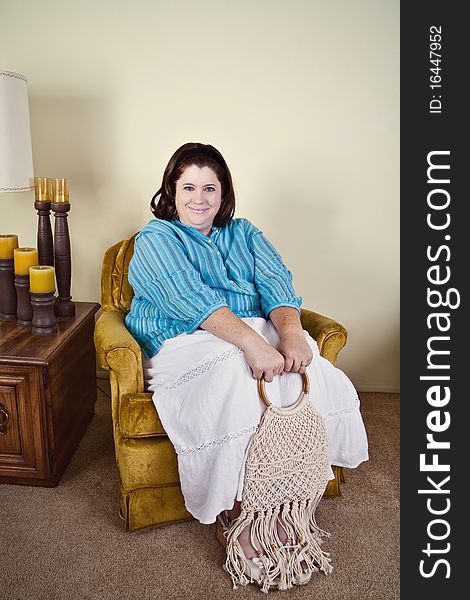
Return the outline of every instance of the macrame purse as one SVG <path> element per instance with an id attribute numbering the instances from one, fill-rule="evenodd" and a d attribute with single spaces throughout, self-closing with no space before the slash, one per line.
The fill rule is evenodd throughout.
<path id="1" fill-rule="evenodd" d="M 330 535 L 318 527 L 315 518 L 315 510 L 325 490 L 329 477 L 328 442 L 323 419 L 310 402 L 308 376 L 303 374 L 303 390 L 298 400 L 291 406 L 281 409 L 272 404 L 266 396 L 264 380 L 258 382 L 259 395 L 267 407 L 250 446 L 246 463 L 240 515 L 225 533 L 227 540 L 227 556 L 224 568 L 231 575 L 234 588 L 248 583 L 243 564 L 244 555 L 238 540 L 240 534 L 252 521 L 251 538 L 253 546 L 257 548 L 256 539 L 263 547 L 258 549 L 258 564 L 262 564 L 262 579 L 259 584 L 263 592 L 267 592 L 271 588 L 290 589 L 302 574 L 320 570 L 327 574 L 332 571 L 328 554 L 321 549 L 322 538 Z M 288 538 L 283 544 L 278 535 L 278 520 L 279 516 Z"/>

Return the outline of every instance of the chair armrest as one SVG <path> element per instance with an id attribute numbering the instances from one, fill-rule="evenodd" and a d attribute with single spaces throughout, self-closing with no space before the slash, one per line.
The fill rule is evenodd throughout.
<path id="1" fill-rule="evenodd" d="M 125 313 L 117 310 L 105 310 L 96 321 L 94 335 L 95 346 L 99 365 L 110 372 L 111 385 L 116 384 L 119 398 L 126 393 L 131 394 L 144 392 L 144 383 L 142 363 L 142 355 L 140 346 L 127 329 L 124 323 Z"/>
<path id="2" fill-rule="evenodd" d="M 347 330 L 341 324 L 330 318 L 306 309 L 301 309 L 301 320 L 302 326 L 316 341 L 321 355 L 330 361 L 333 365 L 336 363 L 337 357 L 341 349 L 345 346 L 347 339 Z"/>
<path id="3" fill-rule="evenodd" d="M 118 398 L 125 394 L 144 393 L 144 382 L 142 364 L 142 355 L 140 346 L 127 329 L 124 323 L 125 313 L 117 310 L 104 310 L 96 321 L 94 335 L 95 346 L 99 365 L 110 372 L 111 384 L 115 383 L 118 387 Z M 330 318 L 306 309 L 301 309 L 301 319 L 302 325 L 316 341 L 321 355 L 334 364 L 340 351 L 347 342 L 347 331 L 342 325 Z"/>

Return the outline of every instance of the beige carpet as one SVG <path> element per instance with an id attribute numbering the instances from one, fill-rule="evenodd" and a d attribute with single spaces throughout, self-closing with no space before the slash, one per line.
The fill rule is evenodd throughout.
<path id="1" fill-rule="evenodd" d="M 229 577 L 222 569 L 224 552 L 215 539 L 215 525 L 200 525 L 194 521 L 130 534 L 123 531 L 118 515 L 118 479 L 114 461 L 109 402 L 106 383 L 100 380 L 96 414 L 57 488 L 0 485 L 0 598 L 7 600 L 101 600 L 212 599 L 229 598 L 235 600 L 266 597 L 255 586 L 249 586 L 233 591 Z M 399 400 L 398 394 L 362 393 L 360 397 L 370 445 L 370 460 L 354 470 L 347 470 L 342 497 L 322 500 L 317 513 L 318 524 L 331 533 L 331 539 L 325 542 L 325 550 L 330 551 L 334 568 L 330 576 L 316 574 L 308 585 L 283 592 L 271 592 L 274 599 L 363 600 L 391 600 L 399 598 Z"/>

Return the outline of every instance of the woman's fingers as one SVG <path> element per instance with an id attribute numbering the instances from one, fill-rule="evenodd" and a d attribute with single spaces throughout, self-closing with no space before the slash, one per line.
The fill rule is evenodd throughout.
<path id="1" fill-rule="evenodd" d="M 310 365 L 313 359 L 313 352 L 304 336 L 287 334 L 281 337 L 279 348 L 279 350 L 284 357 L 284 371 L 294 373 L 303 373 L 308 365 Z"/>
<path id="2" fill-rule="evenodd" d="M 246 360 L 252 371 L 254 378 L 259 380 L 263 374 L 267 382 L 271 382 L 274 376 L 281 373 L 284 368 L 284 358 L 277 350 L 260 337 L 256 343 L 247 347 L 244 351 Z"/>
<path id="3" fill-rule="evenodd" d="M 302 374 L 306 372 L 306 368 L 311 364 L 314 355 L 293 355 L 285 356 L 279 355 L 279 359 L 277 362 L 274 356 L 274 364 L 267 365 L 260 364 L 261 361 L 257 361 L 258 364 L 252 366 L 253 377 L 258 380 L 264 376 L 265 381 L 268 383 L 272 382 L 274 376 L 281 375 L 285 372 L 296 373 Z"/>
<path id="4" fill-rule="evenodd" d="M 303 365 L 302 359 L 299 357 L 287 357 L 286 356 L 285 361 L 284 371 L 294 373 L 299 373 L 301 368 Z"/>
<path id="5" fill-rule="evenodd" d="M 252 369 L 253 377 L 258 380 L 262 379 L 263 371 Z"/>
<path id="6" fill-rule="evenodd" d="M 294 354 L 285 356 L 284 361 L 285 365 L 283 370 L 287 372 L 298 373 L 304 373 L 307 367 L 312 363 L 313 359 L 313 353 L 306 354 Z"/>
<path id="7" fill-rule="evenodd" d="M 264 374 L 264 378 L 267 383 L 271 383 L 273 380 L 274 376 L 272 372 L 265 372 Z"/>
<path id="8" fill-rule="evenodd" d="M 290 357 L 286 356 L 285 358 L 284 356 L 284 369 L 282 369 L 286 372 L 291 372 L 293 369 L 294 361 L 292 357 Z"/>
<path id="9" fill-rule="evenodd" d="M 252 369 L 253 377 L 259 381 L 262 377 L 268 383 L 272 382 L 275 376 L 281 375 L 283 371 L 283 367 L 279 367 L 281 368 L 272 369 L 258 370 Z"/>

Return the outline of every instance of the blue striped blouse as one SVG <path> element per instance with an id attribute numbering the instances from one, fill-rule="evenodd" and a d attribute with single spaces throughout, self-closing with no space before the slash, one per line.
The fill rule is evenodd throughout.
<path id="1" fill-rule="evenodd" d="M 292 286 L 292 275 L 273 246 L 249 220 L 232 218 L 227 225 L 221 228 L 213 227 L 209 237 L 177 220 L 167 221 L 153 218 L 136 236 L 134 254 L 130 262 L 128 278 L 135 294 L 125 322 L 128 329 L 138 342 L 147 358 L 154 356 L 165 340 L 183 333 L 191 334 L 218 308 L 227 307 L 238 317 L 267 317 L 272 310 L 281 306 L 290 306 L 300 310 L 302 299 L 296 295 Z"/>

